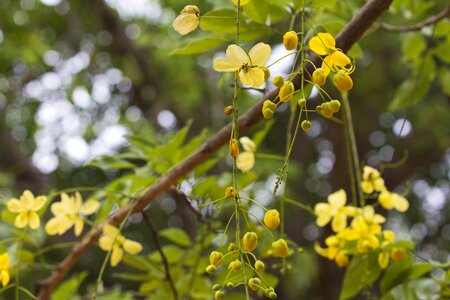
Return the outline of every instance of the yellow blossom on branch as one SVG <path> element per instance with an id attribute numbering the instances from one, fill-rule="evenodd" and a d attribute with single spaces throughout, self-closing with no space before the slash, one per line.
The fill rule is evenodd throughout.
<path id="1" fill-rule="evenodd" d="M 329 203 L 319 203 L 315 205 L 314 211 L 317 217 L 316 222 L 318 226 L 322 227 L 326 225 L 332 220 L 332 227 L 333 231 L 338 232 L 346 228 L 347 224 L 347 216 L 353 216 L 355 212 L 355 208 L 350 206 L 345 206 L 347 199 L 346 193 L 342 188 L 336 192 L 329 195 L 327 199 Z"/>
<path id="2" fill-rule="evenodd" d="M 172 25 L 175 30 L 181 35 L 185 35 L 193 31 L 198 27 L 200 19 L 200 11 L 197 6 L 193 5 L 186 5 L 181 12 L 173 22 Z"/>
<path id="3" fill-rule="evenodd" d="M 369 166 L 364 166 L 363 171 L 361 186 L 362 189 L 364 193 L 369 194 L 373 193 L 374 192 L 380 192 L 384 190 L 385 190 L 385 183 L 378 170 Z"/>
<path id="4" fill-rule="evenodd" d="M 334 235 L 330 236 L 325 240 L 325 244 L 329 247 L 323 248 L 317 243 L 315 243 L 314 249 L 318 254 L 331 260 L 335 260 L 337 264 L 340 268 L 347 266 L 349 259 L 346 251 L 343 249 L 347 240 L 341 238 L 341 233 L 337 234 L 339 235 Z"/>
<path id="5" fill-rule="evenodd" d="M 10 267 L 10 262 L 8 253 L 4 253 L 0 255 L 0 280 L 2 284 L 3 287 L 7 285 L 9 283 L 10 277 L 9 269 Z"/>
<path id="6" fill-rule="evenodd" d="M 7 209 L 14 213 L 18 213 L 17 217 L 16 215 L 14 226 L 18 228 L 24 228 L 28 225 L 31 229 L 35 230 L 40 227 L 40 219 L 37 213 L 44 205 L 48 199 L 44 196 L 39 196 L 35 198 L 31 191 L 25 190 L 19 199 L 12 199 L 7 202 Z"/>
<path id="7" fill-rule="evenodd" d="M 110 224 L 106 224 L 103 228 L 103 234 L 100 238 L 99 243 L 100 248 L 105 251 L 110 251 L 112 250 L 110 262 L 113 267 L 115 266 L 122 260 L 124 251 L 128 253 L 133 255 L 137 254 L 142 251 L 142 245 L 138 242 L 127 239 L 124 236 L 120 234 L 118 228 Z"/>
<path id="8" fill-rule="evenodd" d="M 255 163 L 255 156 L 254 152 L 256 151 L 256 145 L 250 138 L 246 137 L 240 137 L 239 141 L 244 149 L 244 152 L 240 153 L 237 158 L 237 168 L 238 168 L 244 172 L 246 172 L 250 171 L 253 167 Z"/>
<path id="9" fill-rule="evenodd" d="M 409 207 L 409 203 L 407 199 L 402 196 L 401 195 L 384 190 L 384 191 L 380 193 L 378 197 L 378 201 L 384 209 L 390 210 L 395 209 L 400 212 L 405 212 Z"/>
<path id="10" fill-rule="evenodd" d="M 84 227 L 84 216 L 92 214 L 97 211 L 100 206 L 99 202 L 95 200 L 90 200 L 85 203 L 84 204 L 80 193 L 76 192 L 74 196 L 70 196 L 65 193 L 61 193 L 61 201 L 53 203 L 51 206 L 51 210 L 54 215 L 54 217 L 48 221 L 45 227 L 47 234 L 52 235 L 62 235 L 74 225 L 75 235 L 79 237 Z"/>
<path id="11" fill-rule="evenodd" d="M 265 82 L 265 76 L 264 71 L 259 67 L 264 65 L 271 53 L 271 48 L 269 45 L 262 43 L 258 43 L 247 53 L 243 48 L 235 44 L 229 45 L 226 51 L 226 59 L 218 59 L 214 61 L 214 69 L 219 72 L 238 72 L 238 76 L 242 84 L 258 88 Z"/>
<path id="12" fill-rule="evenodd" d="M 381 226 L 378 224 L 370 224 L 360 218 L 352 223 L 351 227 L 346 230 L 345 238 L 348 240 L 357 240 L 357 251 L 360 253 L 366 253 L 369 248 L 374 249 L 379 246 L 380 242 L 377 236 L 381 231 Z"/>

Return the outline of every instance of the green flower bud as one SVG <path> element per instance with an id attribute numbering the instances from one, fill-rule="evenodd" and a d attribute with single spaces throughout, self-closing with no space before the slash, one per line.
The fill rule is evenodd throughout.
<path id="1" fill-rule="evenodd" d="M 276 299 L 277 298 L 277 294 L 275 292 L 271 292 L 271 294 L 270 292 L 268 297 L 271 299 Z"/>
<path id="2" fill-rule="evenodd" d="M 229 251 L 227 252 L 232 252 L 237 250 L 237 247 L 235 243 L 230 243 L 227 250 Z"/>
<path id="3" fill-rule="evenodd" d="M 215 294 L 215 300 L 223 300 L 225 295 L 226 294 L 222 291 L 217 291 Z"/>
<path id="4" fill-rule="evenodd" d="M 250 278 L 248 281 L 248 286 L 251 290 L 255 291 L 259 289 L 261 285 L 261 280 L 259 278 L 255 277 L 254 278 Z"/>
<path id="5" fill-rule="evenodd" d="M 264 73 L 264 80 L 267 81 L 269 79 L 270 75 L 270 70 L 265 66 L 259 66 L 259 70 L 260 68 Z"/>
<path id="6" fill-rule="evenodd" d="M 339 111 L 341 104 L 338 100 L 331 100 L 329 103 L 329 107 L 333 113 L 335 113 Z"/>
<path id="7" fill-rule="evenodd" d="M 315 70 L 312 75 L 312 81 L 316 84 L 320 86 L 324 85 L 326 81 L 327 76 L 326 75 L 325 71 L 323 68 L 319 68 Z"/>
<path id="8" fill-rule="evenodd" d="M 273 80 L 274 85 L 278 88 L 281 88 L 284 82 L 284 80 L 282 76 L 275 76 Z"/>
<path id="9" fill-rule="evenodd" d="M 272 243 L 272 250 L 274 255 L 278 257 L 287 257 L 289 253 L 289 250 L 287 242 L 283 239 L 280 239 Z"/>
<path id="10" fill-rule="evenodd" d="M 231 106 L 226 106 L 224 109 L 224 114 L 229 115 L 230 115 L 234 112 L 234 108 Z"/>
<path id="11" fill-rule="evenodd" d="M 256 261 L 254 266 L 257 272 L 263 272 L 265 269 L 265 264 L 260 260 L 258 260 Z"/>
<path id="12" fill-rule="evenodd" d="M 302 98 L 303 99 L 298 100 L 298 104 L 301 108 L 305 108 L 306 106 L 306 99 Z"/>
<path id="13" fill-rule="evenodd" d="M 230 289 L 234 288 L 235 286 L 236 285 L 232 282 L 227 282 L 226 285 L 227 288 Z"/>
<path id="14" fill-rule="evenodd" d="M 213 274 L 216 270 L 216 266 L 212 265 L 208 265 L 205 270 L 208 274 Z"/>
<path id="15" fill-rule="evenodd" d="M 264 109 L 262 113 L 263 113 L 263 115 L 264 119 L 268 120 L 272 119 L 274 115 L 274 111 L 273 111 L 269 109 Z"/>
<path id="16" fill-rule="evenodd" d="M 242 269 L 242 265 L 241 261 L 240 261 L 236 259 L 236 260 L 233 261 L 229 263 L 228 268 L 229 270 L 236 271 L 240 271 Z"/>
<path id="17" fill-rule="evenodd" d="M 212 265 L 216 266 L 220 264 L 223 258 L 223 257 L 222 253 L 215 251 L 213 251 L 210 255 L 209 260 L 211 265 Z"/>
<path id="18" fill-rule="evenodd" d="M 237 191 L 233 188 L 235 187 L 230 186 L 225 189 L 225 197 L 230 198 L 235 198 L 237 195 Z"/>
<path id="19" fill-rule="evenodd" d="M 288 31 L 290 32 L 286 32 L 283 37 L 283 45 L 284 45 L 286 50 L 293 50 L 297 48 L 298 42 L 299 41 L 296 32 L 292 31 Z"/>
<path id="20" fill-rule="evenodd" d="M 214 284 L 212 288 L 213 291 L 217 291 L 221 289 L 221 285 L 219 284 Z"/>
<path id="21" fill-rule="evenodd" d="M 310 121 L 308 120 L 304 120 L 303 122 L 302 120 L 301 127 L 303 131 L 307 131 L 311 129 L 312 125 Z"/>
<path id="22" fill-rule="evenodd" d="M 290 81 L 286 81 L 288 82 L 284 82 L 283 86 L 280 89 L 279 94 L 279 98 L 281 102 L 287 102 L 292 99 L 294 92 L 295 89 L 293 83 Z"/>
<path id="23" fill-rule="evenodd" d="M 327 103 L 323 103 L 322 106 L 321 112 L 320 112 L 323 116 L 327 118 L 331 118 L 333 114 L 333 112 L 330 108 L 329 104 Z"/>

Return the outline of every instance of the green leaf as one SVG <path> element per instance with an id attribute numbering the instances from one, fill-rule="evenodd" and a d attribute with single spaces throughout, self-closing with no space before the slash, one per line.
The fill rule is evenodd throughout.
<path id="1" fill-rule="evenodd" d="M 408 276 L 406 280 L 411 280 L 416 279 L 430 272 L 434 267 L 432 264 L 428 263 L 418 263 L 413 265 Z"/>
<path id="2" fill-rule="evenodd" d="M 203 163 L 194 169 L 194 175 L 197 179 L 198 178 L 208 171 L 217 164 L 217 163 L 219 159 L 218 158 L 208 159 L 205 163 Z"/>
<path id="3" fill-rule="evenodd" d="M 88 272 L 82 272 L 73 276 L 69 279 L 60 284 L 54 291 L 52 295 L 51 299 L 55 300 L 66 299 L 70 299 L 75 295 L 77 290 L 80 285 L 88 275 Z"/>
<path id="4" fill-rule="evenodd" d="M 149 273 L 153 273 L 155 277 L 156 276 L 163 276 L 163 273 L 154 266 L 146 257 L 134 255 L 125 255 L 123 259 L 123 262 L 134 269 Z"/>
<path id="5" fill-rule="evenodd" d="M 162 250 L 166 257 L 169 263 L 170 264 L 175 263 L 179 263 L 179 261 L 185 254 L 185 249 L 183 249 L 174 245 L 167 245 L 162 247 Z M 148 257 L 151 261 L 160 263 L 162 259 L 159 251 L 153 251 Z"/>
<path id="6" fill-rule="evenodd" d="M 119 158 L 115 156 L 102 156 L 97 158 L 93 161 L 88 164 L 88 165 L 100 168 L 104 170 L 113 170 L 128 169 L 132 169 L 136 167 L 136 165 L 125 160 Z"/>
<path id="7" fill-rule="evenodd" d="M 202 30 L 215 32 L 216 33 L 234 33 L 236 29 L 235 28 L 236 22 L 235 18 L 237 13 L 232 9 L 216 9 L 218 10 L 213 10 L 206 13 L 200 18 L 200 26 Z"/>
<path id="8" fill-rule="evenodd" d="M 402 42 L 402 50 L 404 54 L 403 59 L 406 61 L 411 61 L 416 62 L 420 59 L 423 52 L 426 48 L 426 43 L 423 37 L 420 33 L 414 32 L 415 33 L 410 33 L 406 34 Z"/>
<path id="9" fill-rule="evenodd" d="M 273 118 L 272 120 L 266 121 L 264 127 L 256 133 L 254 135 L 252 138 L 253 142 L 255 143 L 257 147 L 259 147 L 269 132 L 273 125 L 274 125 L 275 121 Z"/>
<path id="10" fill-rule="evenodd" d="M 380 276 L 381 270 L 378 264 L 377 257 L 378 257 L 377 253 L 370 253 L 372 254 L 358 255 L 354 256 L 352 260 L 345 273 L 345 275 L 342 290 L 340 296 L 340 300 L 348 299 L 356 295 L 364 288 L 370 285 Z"/>
<path id="11" fill-rule="evenodd" d="M 216 48 L 225 44 L 228 40 L 224 38 L 206 36 L 206 37 L 199 38 L 191 41 L 183 47 L 172 50 L 168 55 L 189 55 L 202 53 Z"/>
<path id="12" fill-rule="evenodd" d="M 450 69 L 448 68 L 443 67 L 439 69 L 439 73 L 438 77 L 440 85 L 443 91 L 446 95 L 450 96 Z"/>
<path id="13" fill-rule="evenodd" d="M 186 232 L 179 228 L 167 228 L 159 232 L 159 235 L 167 239 L 172 242 L 181 246 L 188 247 L 192 245 L 192 243 L 189 237 L 186 233 Z"/>
<path id="14" fill-rule="evenodd" d="M 400 262 L 395 262 L 390 265 L 386 270 L 382 279 L 380 283 L 380 287 L 382 296 L 386 294 L 393 288 L 398 285 L 403 283 L 407 278 L 411 270 L 412 264 L 412 257 L 408 257 Z"/>
<path id="15" fill-rule="evenodd" d="M 265 24 L 267 19 L 268 13 L 269 4 L 267 0 L 259 0 L 257 1 L 251 1 L 246 5 L 244 7 L 244 11 L 245 15 L 254 21 L 258 23 Z"/>

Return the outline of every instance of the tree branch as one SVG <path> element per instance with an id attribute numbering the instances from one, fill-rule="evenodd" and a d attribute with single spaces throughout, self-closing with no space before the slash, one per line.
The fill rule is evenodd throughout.
<path id="1" fill-rule="evenodd" d="M 413 25 L 407 26 L 394 26 L 389 24 L 383 23 L 378 23 L 377 26 L 381 29 L 392 32 L 405 32 L 418 31 L 427 26 L 436 23 L 450 15 L 450 6 L 448 6 L 448 7 L 438 14 L 431 16 L 423 21 L 419 23 Z"/>
<path id="2" fill-rule="evenodd" d="M 161 193 L 170 189 L 177 181 L 185 176 L 196 167 L 204 162 L 213 154 L 226 144 L 228 144 L 232 126 L 229 123 L 210 138 L 196 151 L 186 158 L 164 175 L 148 189 L 146 193 L 138 199 L 134 207 L 134 212 L 140 212 Z M 369 0 L 359 11 L 347 25 L 336 37 L 337 46 L 344 51 L 348 51 L 354 44 L 375 21 L 391 4 L 392 0 Z M 56 286 L 64 277 L 69 270 L 79 259 L 98 239 L 103 231 L 101 229 L 104 224 L 100 224 L 92 233 L 87 235 L 57 267 L 55 271 L 47 278 L 40 282 L 41 289 L 37 299 L 41 300 L 47 300 Z M 260 102 L 251 108 L 238 119 L 239 127 L 241 133 L 259 122 L 262 118 L 261 112 L 263 101 L 267 99 L 275 99 L 278 93 L 277 89 L 266 94 Z M 107 222 L 116 225 L 123 221 L 127 215 L 130 205 L 128 205 L 118 210 L 110 216 Z M 300 76 L 296 76 L 293 81 L 297 90 L 301 85 Z M 313 61 L 315 65 L 321 64 L 321 58 L 315 57 Z M 313 71 L 313 67 L 309 63 L 306 70 L 310 75 Z"/>
<path id="3" fill-rule="evenodd" d="M 168 281 L 174 296 L 174 299 L 177 300 L 179 299 L 177 290 L 170 274 L 169 264 L 167 258 L 162 249 L 161 244 L 158 237 L 158 233 L 156 228 L 154 224 L 148 215 L 143 211 L 141 213 L 145 222 L 149 227 L 152 233 L 153 239 L 158 252 L 160 253 L 161 257 L 164 266 L 166 278 L 167 282 Z"/>

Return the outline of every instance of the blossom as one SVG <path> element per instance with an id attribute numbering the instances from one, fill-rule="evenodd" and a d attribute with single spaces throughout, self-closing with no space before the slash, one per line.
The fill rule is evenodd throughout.
<path id="1" fill-rule="evenodd" d="M 355 208 L 350 206 L 345 206 L 347 200 L 346 193 L 342 188 L 336 192 L 329 195 L 327 199 L 329 203 L 319 203 L 315 205 L 314 211 L 317 216 L 316 224 L 321 227 L 325 226 L 327 224 L 332 220 L 332 227 L 333 231 L 338 232 L 344 229 L 347 225 L 347 216 L 352 216 L 355 212 Z"/>
<path id="2" fill-rule="evenodd" d="M 378 255 L 378 263 L 380 267 L 380 268 L 384 269 L 388 266 L 390 254 L 391 251 L 388 247 L 394 242 L 395 238 L 395 232 L 394 232 L 390 230 L 384 230 L 381 235 L 383 240 L 381 244 L 381 249 L 382 249 Z"/>
<path id="3" fill-rule="evenodd" d="M 295 89 L 294 84 L 290 81 L 285 81 L 279 91 L 279 97 L 280 101 L 284 103 L 290 101 L 293 97 Z"/>
<path id="4" fill-rule="evenodd" d="M 246 137 L 240 137 L 239 141 L 244 149 L 244 152 L 240 153 L 237 158 L 237 168 L 238 168 L 244 172 L 246 172 L 250 171 L 253 167 L 255 163 L 255 156 L 254 152 L 256 151 L 256 145 L 250 138 Z"/>
<path id="5" fill-rule="evenodd" d="M 287 242 L 283 239 L 280 239 L 272 243 L 272 250 L 274 255 L 278 257 L 287 257 L 289 253 L 289 250 Z"/>
<path id="6" fill-rule="evenodd" d="M 369 194 L 373 193 L 374 191 L 379 192 L 385 190 L 385 183 L 378 170 L 369 166 L 364 166 L 363 171 L 361 186 L 362 189 L 364 193 Z"/>
<path id="7" fill-rule="evenodd" d="M 9 269 L 10 267 L 10 262 L 8 253 L 4 253 L 0 255 L 0 279 L 3 287 L 7 285 L 9 283 L 10 277 Z"/>
<path id="8" fill-rule="evenodd" d="M 384 208 L 388 210 L 395 209 L 400 212 L 405 212 L 409 207 L 409 203 L 407 199 L 402 196 L 401 195 L 384 190 L 380 193 L 378 197 L 378 201 L 382 206 Z"/>
<path id="9" fill-rule="evenodd" d="M 264 218 L 264 223 L 269 229 L 274 230 L 279 227 L 280 221 L 280 217 L 279 212 L 275 209 L 273 209 L 266 212 Z"/>
<path id="10" fill-rule="evenodd" d="M 376 214 L 375 211 L 374 207 L 370 205 L 368 205 L 362 208 L 357 208 L 355 211 L 354 218 L 352 222 L 352 223 L 361 220 L 369 224 L 381 224 L 385 222 L 386 221 L 385 217 L 379 214 Z"/>
<path id="11" fill-rule="evenodd" d="M 228 266 L 228 269 L 234 271 L 240 271 L 242 269 L 242 265 L 241 261 L 240 261 L 236 259 L 236 260 L 230 262 Z"/>
<path id="12" fill-rule="evenodd" d="M 172 25 L 175 30 L 181 35 L 185 35 L 193 31 L 198 27 L 200 19 L 200 12 L 198 7 L 194 5 L 186 5 L 183 9 L 173 22 Z"/>
<path id="13" fill-rule="evenodd" d="M 337 235 L 333 235 L 326 238 L 325 243 L 328 247 L 323 249 L 317 242 L 314 246 L 314 250 L 320 255 L 331 260 L 335 260 L 339 267 L 345 267 L 348 263 L 349 260 L 346 251 L 343 249 L 345 245 L 346 240 L 341 237 L 343 235 L 340 233 Z"/>
<path id="14" fill-rule="evenodd" d="M 44 196 L 39 196 L 35 198 L 31 191 L 25 190 L 21 196 L 20 195 L 20 200 L 13 198 L 7 202 L 7 206 L 8 210 L 14 213 L 18 213 L 17 217 L 16 215 L 14 226 L 18 228 L 25 228 L 28 224 L 31 229 L 35 230 L 40 227 L 40 219 L 37 213 L 44 205 L 48 199 Z"/>
<path id="15" fill-rule="evenodd" d="M 217 251 L 212 251 L 214 252 L 211 252 L 209 259 L 210 260 L 210 264 L 216 266 L 220 264 L 222 262 L 223 258 L 223 254 Z"/>
<path id="16" fill-rule="evenodd" d="M 244 249 L 249 252 L 251 252 L 256 248 L 258 241 L 258 237 L 256 233 L 254 232 L 246 232 L 244 235 L 242 240 Z"/>
<path id="17" fill-rule="evenodd" d="M 47 234 L 52 235 L 62 235 L 74 225 L 75 235 L 80 236 L 84 226 L 84 216 L 92 214 L 97 211 L 100 206 L 99 202 L 95 200 L 90 200 L 85 203 L 84 204 L 80 193 L 76 192 L 73 198 L 65 193 L 61 193 L 61 201 L 53 203 L 51 206 L 51 210 L 54 215 L 54 217 L 48 221 L 45 227 Z"/>
<path id="18" fill-rule="evenodd" d="M 366 253 L 369 248 L 374 249 L 379 246 L 380 242 L 377 236 L 381 231 L 381 226 L 378 224 L 372 224 L 368 223 L 362 219 L 358 219 L 352 222 L 351 228 L 346 228 L 349 229 L 345 231 L 345 235 L 342 235 L 348 240 L 357 240 L 357 251 L 360 253 Z"/>
<path id="19" fill-rule="evenodd" d="M 110 260 L 111 266 L 115 266 L 122 260 L 124 251 L 130 254 L 137 254 L 142 251 L 142 245 L 138 242 L 127 239 L 122 235 L 119 232 L 118 228 L 110 224 L 103 225 L 103 234 L 100 238 L 99 243 L 100 248 L 105 251 L 112 251 Z"/>
<path id="20" fill-rule="evenodd" d="M 214 69 L 219 72 L 238 72 L 239 79 L 243 84 L 257 88 L 265 82 L 265 78 L 264 71 L 258 66 L 263 66 L 271 54 L 271 47 L 264 43 L 258 43 L 247 53 L 243 48 L 238 45 L 234 44 L 228 46 L 226 52 L 226 59 L 218 59 L 214 61 Z"/>

